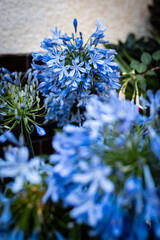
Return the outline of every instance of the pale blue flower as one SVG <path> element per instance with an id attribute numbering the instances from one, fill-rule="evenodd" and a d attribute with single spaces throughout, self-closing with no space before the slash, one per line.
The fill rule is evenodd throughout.
<path id="1" fill-rule="evenodd" d="M 55 48 L 54 47 L 52 53 L 48 54 L 48 58 L 46 62 L 46 63 L 48 66 L 49 67 L 54 67 L 54 64 L 58 64 L 59 62 L 64 60 L 65 58 L 65 56 L 63 56 L 63 52 L 64 51 L 60 50 L 59 51 Z M 44 60 L 44 57 L 43 58 Z"/>
<path id="2" fill-rule="evenodd" d="M 96 47 L 100 39 L 104 38 L 105 34 L 104 32 L 106 31 L 107 27 L 100 28 L 102 27 L 102 21 L 100 20 L 101 21 L 96 21 L 96 24 L 97 28 L 95 32 L 90 36 L 93 37 L 94 37 L 93 43 Z"/>
<path id="3" fill-rule="evenodd" d="M 74 60 L 72 60 L 72 66 L 71 64 L 70 69 L 73 69 L 70 71 L 70 75 L 72 78 L 74 74 L 77 74 L 79 78 L 81 75 L 81 73 L 79 72 L 85 73 L 86 72 L 85 68 L 82 67 L 84 64 L 83 60 L 82 62 L 79 61 L 79 57 L 78 57 Z"/>
<path id="4" fill-rule="evenodd" d="M 113 92 L 111 93 L 110 94 L 110 98 L 108 98 L 108 102 L 104 103 L 99 100 L 97 96 L 93 96 L 89 101 L 86 107 L 86 114 L 87 120 L 84 124 L 84 126 L 86 126 L 92 129 L 92 134 L 98 134 L 99 131 L 103 130 L 106 126 L 110 126 L 115 125 L 115 130 L 117 129 L 118 132 L 125 132 L 130 130 L 134 123 L 136 123 L 139 114 L 138 111 L 137 106 L 135 105 L 131 102 L 127 100 L 119 100 L 117 94 Z"/>
<path id="5" fill-rule="evenodd" d="M 98 65 L 96 64 L 103 65 L 104 64 L 104 60 L 102 59 L 103 57 L 104 56 L 100 54 L 95 52 L 94 54 L 90 54 L 90 58 L 89 63 L 92 64 L 93 64 L 94 68 L 97 69 L 98 67 Z"/>
<path id="6" fill-rule="evenodd" d="M 69 87 L 70 87 L 70 89 L 74 91 L 74 90 L 78 89 L 79 84 L 82 80 L 76 73 L 74 76 L 70 77 L 68 77 L 65 84 Z"/>
<path id="7" fill-rule="evenodd" d="M 160 160 L 160 134 L 157 134 L 155 130 L 150 126 L 148 128 L 150 139 L 151 148 L 157 158 Z"/>
<path id="8" fill-rule="evenodd" d="M 0 194 L 0 206 L 2 207 L 3 204 L 3 210 L 1 214 L 0 212 L 0 224 L 1 226 L 5 224 L 8 224 L 11 219 L 11 215 L 10 206 L 11 200 L 1 193 Z"/>
<path id="9" fill-rule="evenodd" d="M 148 90 L 147 93 L 149 100 L 149 101 L 143 98 L 142 100 L 142 104 L 145 109 L 146 106 L 150 108 L 149 109 L 150 116 L 149 116 L 151 121 L 155 121 L 155 120 L 159 114 L 160 108 L 160 90 L 157 90 L 157 91 L 154 95 L 151 90 Z"/>
<path id="10" fill-rule="evenodd" d="M 40 166 L 40 162 L 41 162 L 40 158 L 36 157 L 28 161 L 29 157 L 29 152 L 27 148 L 28 147 L 22 147 L 18 148 L 12 148 L 11 150 L 7 150 L 5 153 L 5 160 L 1 159 L 0 160 L 0 177 L 3 178 L 13 178 L 14 182 L 10 184 L 10 186 L 13 192 L 17 192 L 23 189 L 23 185 L 25 181 L 29 182 L 32 184 L 36 184 L 40 183 L 41 179 L 40 173 L 39 172 Z"/>
<path id="11" fill-rule="evenodd" d="M 64 62 L 60 62 L 62 63 L 57 63 L 57 64 L 53 71 L 54 71 L 54 72 L 59 74 L 59 80 L 63 80 L 62 79 L 64 76 L 67 77 L 69 76 L 69 74 L 67 70 L 71 67 L 68 65 L 66 65 L 65 67 Z"/>

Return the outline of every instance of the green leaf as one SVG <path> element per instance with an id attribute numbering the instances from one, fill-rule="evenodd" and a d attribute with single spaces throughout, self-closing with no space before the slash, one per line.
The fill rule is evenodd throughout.
<path id="1" fill-rule="evenodd" d="M 152 59 L 150 54 L 146 52 L 145 52 L 141 55 L 141 59 L 142 63 L 146 64 L 146 65 L 150 64 Z"/>
<path id="2" fill-rule="evenodd" d="M 134 69 L 139 73 L 142 73 L 146 71 L 147 67 L 144 63 L 140 63 L 140 62 L 136 60 L 132 60 L 130 66 Z"/>
<path id="3" fill-rule="evenodd" d="M 140 88 L 144 91 L 146 91 L 146 82 L 144 81 L 139 81 L 138 83 Z"/>
<path id="4" fill-rule="evenodd" d="M 147 66 L 143 63 L 140 63 L 140 64 L 136 66 L 136 71 L 139 73 L 143 73 L 147 70 Z"/>
<path id="5" fill-rule="evenodd" d="M 147 76 L 156 76 L 156 75 L 155 71 L 151 70 L 148 70 L 146 73 Z"/>
<path id="6" fill-rule="evenodd" d="M 130 64 L 130 66 L 134 69 L 136 69 L 140 63 L 140 62 L 136 60 L 132 60 Z"/>
<path id="7" fill-rule="evenodd" d="M 152 54 L 152 58 L 157 61 L 158 60 L 160 60 L 160 50 L 157 51 Z"/>
<path id="8" fill-rule="evenodd" d="M 136 75 L 136 79 L 139 81 L 145 81 L 145 78 L 141 75 Z"/>

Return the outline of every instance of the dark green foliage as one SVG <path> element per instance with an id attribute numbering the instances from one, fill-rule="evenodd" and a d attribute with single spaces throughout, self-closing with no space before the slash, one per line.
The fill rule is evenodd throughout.
<path id="1" fill-rule="evenodd" d="M 160 1 L 158 0 L 153 0 L 153 4 L 148 6 L 151 16 L 150 17 L 150 21 L 154 28 L 160 33 Z"/>
<path id="2" fill-rule="evenodd" d="M 150 37 L 144 37 L 137 39 L 136 40 L 136 36 L 134 33 L 130 33 L 127 37 L 125 42 L 120 41 L 119 40 L 117 45 L 115 44 L 107 44 L 106 46 L 109 48 L 113 48 L 117 51 L 119 56 L 121 57 L 127 62 L 131 61 L 133 59 L 140 60 L 140 57 L 143 52 L 146 52 L 151 54 L 156 51 L 159 50 L 160 46 L 156 38 Z"/>
<path id="3" fill-rule="evenodd" d="M 123 94 L 127 87 L 126 96 L 127 98 L 131 99 L 131 98 L 135 99 L 136 95 L 145 94 L 146 90 L 150 89 L 154 92 L 160 88 L 160 48 L 159 37 L 141 38 L 137 40 L 134 34 L 130 33 L 124 43 L 119 41 L 117 45 L 112 44 L 108 44 L 107 47 L 116 49 L 118 53 L 115 59 L 120 65 L 120 70 L 122 74 L 121 81 L 122 86 L 125 84 L 122 88 Z"/>

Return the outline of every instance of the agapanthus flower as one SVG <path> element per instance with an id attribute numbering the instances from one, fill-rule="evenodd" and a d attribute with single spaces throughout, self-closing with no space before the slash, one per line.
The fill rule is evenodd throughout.
<path id="1" fill-rule="evenodd" d="M 150 125 L 148 128 L 150 140 L 151 148 L 153 152 L 160 161 L 160 132 L 159 134 L 157 133 L 156 132 Z"/>
<path id="2" fill-rule="evenodd" d="M 160 113 L 160 90 L 157 90 L 157 91 L 154 95 L 153 92 L 150 90 L 147 91 L 148 98 L 149 100 L 142 98 L 141 98 L 143 109 L 149 108 L 149 120 L 153 122 L 156 120 Z"/>
<path id="3" fill-rule="evenodd" d="M 14 182 L 11 182 L 9 186 L 13 192 L 17 192 L 23 189 L 24 182 L 28 182 L 32 184 L 36 184 L 40 183 L 41 179 L 41 175 L 40 175 L 39 171 L 41 164 L 41 160 L 39 157 L 35 157 L 30 160 L 29 159 L 29 151 L 27 147 L 23 146 L 19 148 L 16 147 L 9 149 L 5 152 L 5 159 L 0 159 L 0 177 L 3 178 L 12 178 Z"/>
<path id="4" fill-rule="evenodd" d="M 79 129 L 71 125 L 64 128 L 64 133 L 58 134 L 53 141 L 53 145 L 57 152 L 50 157 L 50 162 L 55 165 L 52 168 L 52 173 L 47 179 L 48 189 L 44 197 L 45 201 L 49 198 L 51 198 L 53 202 L 57 202 L 58 198 L 62 200 L 65 206 L 71 206 L 71 216 L 80 224 L 84 223 L 92 227 L 90 233 L 93 236 L 99 235 L 103 239 L 115 239 L 123 237 L 123 239 L 136 238 L 140 240 L 142 236 L 138 226 L 141 226 L 143 230 L 143 239 L 148 239 L 149 233 L 147 222 L 151 222 L 154 236 L 159 237 L 160 220 L 160 216 L 159 212 L 160 208 L 159 198 L 148 166 L 145 166 L 141 177 L 132 174 L 124 180 L 120 181 L 118 186 L 118 173 L 107 163 L 107 159 L 105 156 L 105 146 L 90 135 L 90 131 L 82 128 Z M 145 184 L 143 184 L 143 176 L 145 179 Z M 130 171 L 128 167 L 128 173 Z M 127 223 L 127 228 L 125 227 Z"/>
<path id="5" fill-rule="evenodd" d="M 108 98 L 106 103 L 99 100 L 97 96 L 94 96 L 90 98 L 86 107 L 87 110 L 86 113 L 87 120 L 85 121 L 84 126 L 88 127 L 92 130 L 92 134 L 98 135 L 99 131 L 104 131 L 105 127 L 109 128 L 113 127 L 115 132 L 119 132 L 123 133 L 129 131 L 132 127 L 137 121 L 139 114 L 137 106 L 133 103 L 127 100 L 120 100 L 115 92 L 112 92 Z"/>
<path id="6" fill-rule="evenodd" d="M 21 128 L 21 133 L 23 133 L 23 127 L 27 132 L 31 132 L 31 124 L 35 126 L 37 131 L 37 126 L 36 117 L 43 117 L 45 114 L 45 112 L 42 113 L 43 107 L 40 106 L 40 102 L 39 91 L 37 90 L 37 86 L 38 82 L 36 80 L 33 82 L 32 70 L 30 69 L 26 72 L 24 76 L 20 73 L 15 72 L 11 73 L 8 70 L 0 69 L 1 80 L 0 85 L 1 90 L 0 91 L 0 117 L 2 116 L 1 122 L 1 126 L 10 130 L 14 129 L 19 124 Z M 1 141 L 3 141 L 5 135 L 1 136 Z"/>
<path id="7" fill-rule="evenodd" d="M 137 106 L 131 102 L 126 100 L 119 100 L 115 93 L 111 93 L 106 102 L 99 101 L 97 96 L 91 97 L 86 107 L 86 120 L 82 128 L 71 125 L 66 125 L 63 129 L 63 133 L 57 133 L 53 139 L 52 146 L 56 152 L 49 157 L 50 167 L 47 172 L 48 176 L 46 179 L 47 190 L 43 198 L 44 203 L 50 198 L 54 203 L 61 200 L 66 207 L 70 207 L 70 215 L 78 224 L 87 224 L 90 228 L 89 234 L 93 236 L 100 236 L 101 239 L 148 239 L 150 231 L 147 225 L 151 223 L 152 233 L 155 238 L 160 238 L 160 203 L 158 194 L 150 168 L 146 161 L 152 150 L 148 146 L 148 138 L 144 139 L 147 134 L 141 134 L 135 129 L 140 127 L 138 119 L 139 115 Z M 150 131 L 151 137 L 156 137 L 150 129 L 147 130 L 147 124 L 145 130 Z M 153 149 L 158 155 L 158 144 Z M 140 232 L 143 228 L 143 234 Z"/>
<path id="8" fill-rule="evenodd" d="M 75 18 L 73 23 L 75 30 L 75 35 L 68 36 L 67 34 L 61 36 L 61 31 L 51 29 L 52 36 L 49 36 L 44 39 L 41 46 L 48 51 L 44 53 L 33 53 L 33 62 L 32 66 L 34 70 L 35 76 L 39 81 L 39 85 L 38 89 L 43 93 L 45 103 L 50 110 L 45 119 L 56 120 L 60 126 L 70 122 L 76 122 L 80 124 L 84 118 L 84 112 L 86 104 L 87 103 L 79 104 L 84 95 L 87 99 L 93 93 L 98 95 L 103 99 L 108 93 L 108 89 L 117 89 L 120 85 L 118 84 L 119 78 L 119 65 L 113 61 L 116 52 L 114 50 L 97 48 L 98 43 L 101 43 L 101 39 L 105 36 L 105 32 L 106 28 L 101 28 L 102 22 L 100 21 L 96 23 L 97 29 L 91 36 L 86 44 L 85 44 L 81 33 L 77 38 L 77 21 Z M 70 102 L 70 100 L 74 94 L 74 100 Z M 75 113 L 79 110 L 79 114 Z M 67 93 L 64 96 L 64 91 Z M 41 63 L 39 66 L 39 60 Z M 81 117 L 78 117 L 80 113 Z"/>
<path id="9" fill-rule="evenodd" d="M 11 131 L 8 130 L 4 132 L 0 137 L 0 142 L 3 143 L 7 141 L 7 140 L 12 143 L 16 145 L 17 146 L 21 145 L 20 144 L 16 137 L 15 136 Z"/>
<path id="10" fill-rule="evenodd" d="M 5 195 L 0 192 L 0 207 L 4 206 L 3 207 L 3 210 L 1 214 L 0 215 L 0 226 L 3 226 L 4 224 L 8 224 L 8 222 L 9 222 L 11 218 L 11 214 L 10 207 L 11 200 L 5 196 Z"/>

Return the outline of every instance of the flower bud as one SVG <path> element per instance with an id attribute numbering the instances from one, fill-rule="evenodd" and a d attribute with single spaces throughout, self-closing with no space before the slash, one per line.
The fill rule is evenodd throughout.
<path id="1" fill-rule="evenodd" d="M 73 23 L 75 29 L 75 33 L 77 33 L 77 26 L 78 22 L 76 18 L 75 20 L 74 18 Z"/>

